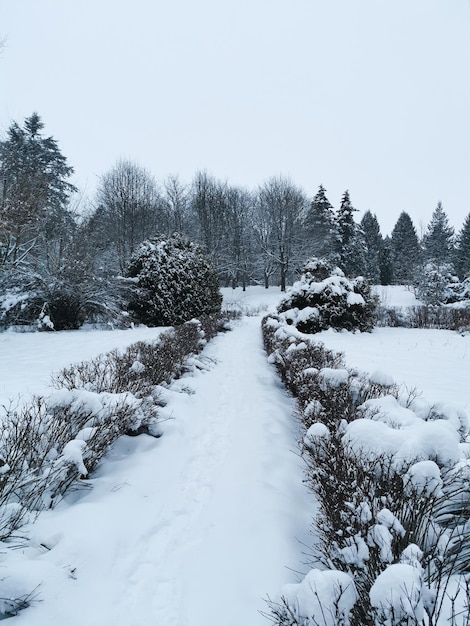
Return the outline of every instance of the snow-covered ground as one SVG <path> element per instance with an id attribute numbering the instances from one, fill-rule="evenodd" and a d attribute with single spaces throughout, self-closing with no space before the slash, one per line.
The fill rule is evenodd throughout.
<path id="1" fill-rule="evenodd" d="M 205 348 L 208 369 L 176 382 L 166 393 L 167 406 L 162 410 L 162 438 L 122 437 L 90 481 L 94 489 L 69 495 L 55 510 L 44 513 L 28 531 L 31 543 L 20 550 L 2 551 L 0 558 L 0 596 L 17 595 L 37 588 L 34 604 L 12 620 L 19 626 L 49 626 L 56 623 L 71 626 L 139 626 L 146 623 L 167 626 L 257 626 L 268 622 L 259 612 L 266 609 L 263 597 L 276 595 L 285 584 L 298 581 L 296 570 L 305 574 L 303 547 L 313 510 L 312 498 L 302 486 L 302 464 L 296 453 L 296 431 L 293 402 L 284 392 L 261 346 L 260 319 L 265 310 L 272 310 L 282 295 L 278 289 L 249 288 L 248 292 L 224 290 L 225 300 L 245 311 L 257 311 L 256 317 L 245 317 L 228 333 L 218 336 Z M 450 400 L 469 410 L 470 339 L 451 332 L 377 328 L 372 334 L 323 332 L 319 337 L 328 346 L 345 352 L 347 363 L 371 371 L 379 369 L 421 390 L 430 401 Z M 35 334 L 0 333 L 0 404 L 24 392 L 46 393 L 50 374 L 68 364 L 157 335 L 158 329 L 137 328 L 129 331 L 88 331 Z M 387 291 L 387 305 L 409 304 L 410 292 L 397 288 Z"/>
<path id="2" fill-rule="evenodd" d="M 358 333 L 325 331 L 315 336 L 327 347 L 344 353 L 347 365 L 371 372 L 381 370 L 394 378 L 395 382 L 405 385 L 410 391 L 415 390 L 430 403 L 447 402 L 455 404 L 470 414 L 470 334 L 461 335 L 456 332 L 443 330 L 388 328 L 376 328 L 370 333 Z M 414 295 L 409 289 L 399 286 L 376 287 L 377 292 L 386 306 L 404 307 L 419 304 Z"/>
<path id="3" fill-rule="evenodd" d="M 0 333 L 0 406 L 16 399 L 19 395 L 44 393 L 50 383 L 51 374 L 71 364 L 91 359 L 116 348 L 120 349 L 138 341 L 153 341 L 163 329 L 148 328 L 143 326 L 128 330 L 100 331 L 90 330 L 28 333 L 6 332 Z"/>
<path id="4" fill-rule="evenodd" d="M 165 394 L 168 403 L 163 411 L 162 438 L 122 438 L 90 482 L 94 489 L 68 498 L 53 511 L 45 512 L 30 529 L 31 546 L 3 555 L 3 591 L 0 584 L 0 595 L 26 593 L 39 585 L 33 606 L 13 619 L 18 625 L 127 626 L 151 624 L 199 626 L 216 624 L 253 626 L 267 622 L 260 612 L 267 609 L 264 598 L 275 595 L 283 584 L 297 580 L 294 570 L 304 571 L 302 552 L 314 504 L 302 483 L 302 467 L 296 449 L 293 403 L 281 386 L 273 370 L 268 367 L 259 332 L 259 317 L 244 318 L 232 331 L 214 339 L 205 351 L 209 369 L 176 382 Z M 75 332 L 43 336 L 54 339 L 61 335 L 62 349 L 58 355 L 58 344 L 44 342 L 37 352 L 38 335 L 19 336 L 4 334 L 12 359 L 28 355 L 28 366 L 19 371 L 31 390 L 39 391 L 46 380 L 46 366 L 55 370 L 62 366 L 64 352 L 72 362 L 76 354 L 83 359 L 87 354 L 76 351 Z M 93 345 L 89 356 L 110 348 L 109 333 L 87 332 L 82 336 Z M 33 351 L 26 350 L 27 339 L 36 346 Z M 124 345 L 122 336 L 116 334 L 116 345 Z M 19 393 L 22 381 L 16 381 L 13 387 Z M 128 334 L 141 339 L 138 329 Z"/>

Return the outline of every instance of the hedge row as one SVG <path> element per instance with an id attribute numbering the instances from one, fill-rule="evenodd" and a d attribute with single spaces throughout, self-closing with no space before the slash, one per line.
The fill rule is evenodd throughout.
<path id="1" fill-rule="evenodd" d="M 407 395 L 383 374 L 365 374 L 346 368 L 341 354 L 330 351 L 311 337 L 286 324 L 279 314 L 263 318 L 262 328 L 265 347 L 282 380 L 296 398 L 302 428 L 301 451 L 306 464 L 306 482 L 319 501 L 319 514 L 314 523 L 314 534 L 319 543 L 311 547 L 310 571 L 299 584 L 286 586 L 279 601 L 271 603 L 270 620 L 280 626 L 315 626 L 353 624 L 359 626 L 437 624 L 445 612 L 446 623 L 457 624 L 457 597 L 462 595 L 458 584 L 453 598 L 449 599 L 452 577 L 470 571 L 470 542 L 468 535 L 470 513 L 469 466 L 460 462 L 460 447 L 469 430 L 465 415 L 419 404 L 414 396 Z M 407 432 L 415 432 L 416 442 L 406 442 Z M 415 425 L 413 430 L 406 430 L 406 420 Z"/>

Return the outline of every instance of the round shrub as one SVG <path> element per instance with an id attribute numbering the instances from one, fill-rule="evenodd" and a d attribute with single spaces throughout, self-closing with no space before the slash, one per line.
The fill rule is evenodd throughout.
<path id="1" fill-rule="evenodd" d="M 220 312 L 222 300 L 216 271 L 202 248 L 179 234 L 175 234 L 167 238 L 159 237 L 144 241 L 140 246 L 131 259 L 128 272 L 128 276 L 135 279 L 136 289 L 129 308 L 140 322 L 153 326 L 162 326 L 177 325 L 204 314 Z"/>
<path id="2" fill-rule="evenodd" d="M 342 271 L 325 259 L 312 258 L 303 265 L 301 279 L 293 285 L 279 305 L 277 311 L 282 314 L 286 322 L 293 325 L 300 331 L 306 333 L 315 333 L 329 328 L 351 330 L 370 331 L 374 324 L 377 299 L 371 294 L 369 285 L 362 276 L 348 280 Z"/>

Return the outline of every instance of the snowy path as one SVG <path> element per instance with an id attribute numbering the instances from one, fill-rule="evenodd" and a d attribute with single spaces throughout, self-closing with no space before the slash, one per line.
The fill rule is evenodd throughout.
<path id="1" fill-rule="evenodd" d="M 40 602 L 12 620 L 18 626 L 49 626 L 56 623 L 71 626 L 139 626 L 152 623 L 161 626 L 256 626 L 269 623 L 258 611 L 267 609 L 263 598 L 276 595 L 283 584 L 297 580 L 292 568 L 302 569 L 302 546 L 312 513 L 311 497 L 302 485 L 302 466 L 296 452 L 293 401 L 288 398 L 267 362 L 260 337 L 260 318 L 246 318 L 232 331 L 214 339 L 204 353 L 216 362 L 210 370 L 180 380 L 168 394 L 168 406 L 163 410 L 173 418 L 163 424 L 164 435 L 159 441 L 147 437 L 123 438 L 94 478 L 94 489 L 72 504 L 65 503 L 54 511 L 44 514 L 32 528 L 34 541 L 52 549 L 45 551 L 29 550 L 17 565 L 22 576 L 27 565 L 30 585 L 40 580 Z"/>

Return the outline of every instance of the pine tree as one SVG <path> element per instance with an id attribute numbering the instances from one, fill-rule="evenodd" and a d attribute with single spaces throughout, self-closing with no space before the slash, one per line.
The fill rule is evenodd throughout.
<path id="1" fill-rule="evenodd" d="M 410 284 L 414 281 L 417 267 L 419 266 L 421 258 L 421 251 L 414 225 L 408 213 L 402 211 L 393 229 L 391 238 L 392 250 L 392 255 L 394 278 L 394 282 L 399 283 Z"/>
<path id="2" fill-rule="evenodd" d="M 339 264 L 341 268 L 347 276 L 354 276 L 363 275 L 365 271 L 365 247 L 364 236 L 359 225 L 355 223 L 353 215 L 357 210 L 352 205 L 350 198 L 349 192 L 347 189 L 343 195 L 341 203 L 336 219 L 338 236 L 337 241 L 337 250 L 339 257 Z"/>
<path id="3" fill-rule="evenodd" d="M 379 258 L 380 280 L 380 285 L 391 285 L 393 282 L 394 273 L 393 275 L 393 266 L 392 243 L 391 239 L 388 235 L 383 241 L 383 243 Z"/>
<path id="4" fill-rule="evenodd" d="M 454 256 L 455 267 L 460 279 L 469 278 L 470 276 L 470 212 L 466 218 L 462 227 L 462 228 L 457 237 L 457 243 Z"/>
<path id="5" fill-rule="evenodd" d="M 383 239 L 380 231 L 380 227 L 376 216 L 368 210 L 364 215 L 361 221 L 361 226 L 364 238 L 366 248 L 365 257 L 365 277 L 374 284 L 378 284 L 381 280 L 380 263 L 381 256 L 383 245 Z"/>
<path id="6" fill-rule="evenodd" d="M 45 137 L 40 133 L 45 126 L 36 112 L 24 121 L 23 128 L 14 122 L 7 131 L 7 138 L 0 143 L 0 268 L 11 269 L 25 268 L 34 261 L 34 270 L 41 269 L 40 264 L 44 263 L 46 253 L 41 246 L 46 240 L 49 244 L 53 236 L 63 237 L 63 226 L 71 224 L 72 220 L 67 212 L 67 206 L 70 195 L 77 189 L 67 181 L 74 169 L 67 165 L 66 158 L 61 154 L 56 141 L 51 137 Z"/>
<path id="7" fill-rule="evenodd" d="M 305 252 L 306 256 L 312 256 L 330 258 L 334 255 L 337 236 L 335 218 L 333 208 L 326 195 L 326 190 L 321 184 L 316 194 L 311 202 L 303 223 L 303 228 L 305 240 Z"/>
<path id="8" fill-rule="evenodd" d="M 454 247 L 454 231 L 448 222 L 448 218 L 442 206 L 442 202 L 438 202 L 437 206 L 433 213 L 431 221 L 423 238 L 423 247 L 425 260 L 434 262 L 438 266 L 449 262 L 452 256 Z"/>

